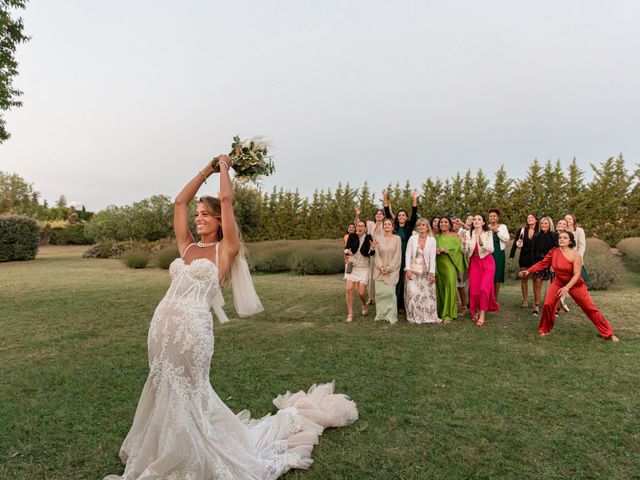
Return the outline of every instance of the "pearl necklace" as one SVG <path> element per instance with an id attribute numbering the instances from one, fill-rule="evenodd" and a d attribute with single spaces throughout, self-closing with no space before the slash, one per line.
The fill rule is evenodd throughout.
<path id="1" fill-rule="evenodd" d="M 196 245 L 201 248 L 204 248 L 211 247 L 215 246 L 216 242 L 205 243 L 201 242 L 197 242 L 197 244 Z"/>

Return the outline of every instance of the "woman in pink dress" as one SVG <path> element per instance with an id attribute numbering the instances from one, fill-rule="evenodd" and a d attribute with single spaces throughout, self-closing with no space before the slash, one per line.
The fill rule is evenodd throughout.
<path id="1" fill-rule="evenodd" d="M 582 265 L 582 258 L 578 251 L 573 250 L 576 244 L 573 233 L 568 231 L 560 233 L 558 241 L 559 247 L 553 249 L 539 262 L 519 274 L 522 278 L 550 267 L 554 270 L 555 276 L 546 293 L 538 330 L 540 336 L 548 336 L 554 325 L 557 305 L 563 295 L 570 295 L 593 323 L 602 338 L 616 342 L 618 338 L 614 335 L 612 327 L 592 301 L 581 275 Z"/>
<path id="2" fill-rule="evenodd" d="M 500 309 L 495 297 L 494 277 L 495 273 L 495 263 L 492 253 L 494 249 L 494 244 L 492 234 L 489 230 L 485 217 L 481 213 L 474 216 L 472 230 L 466 233 L 465 250 L 469 258 L 469 297 L 470 303 L 469 308 L 473 318 L 479 327 L 484 324 L 486 311 L 496 311 Z"/>

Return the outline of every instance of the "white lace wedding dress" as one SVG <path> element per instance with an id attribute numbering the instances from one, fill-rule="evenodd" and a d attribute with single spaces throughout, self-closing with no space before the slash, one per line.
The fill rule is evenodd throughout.
<path id="1" fill-rule="evenodd" d="M 312 386 L 308 392 L 288 393 L 278 396 L 273 402 L 278 409 L 277 414 L 254 420 L 246 410 L 236 415 L 220 399 L 210 384 L 209 373 L 214 347 L 213 327 L 210 307 L 219 290 L 217 266 L 208 259 L 198 259 L 187 265 L 180 257 L 170 265 L 171 286 L 156 309 L 149 329 L 148 342 L 150 372 L 139 401 L 132 427 L 121 448 L 120 457 L 126 466 L 122 476 L 108 475 L 104 480 L 145 480 L 274 479 L 293 468 L 308 468 L 312 462 L 311 451 L 325 427 L 345 426 L 355 421 L 358 415 L 356 405 L 344 395 L 333 393 L 333 383 Z"/>

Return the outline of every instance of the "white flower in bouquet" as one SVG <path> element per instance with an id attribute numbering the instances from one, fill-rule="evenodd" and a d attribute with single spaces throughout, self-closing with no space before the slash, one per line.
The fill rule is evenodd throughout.
<path id="1" fill-rule="evenodd" d="M 250 139 L 241 140 L 239 136 L 234 136 L 229 156 L 233 159 L 232 167 L 235 172 L 235 178 L 241 181 L 256 181 L 259 176 L 267 176 L 271 174 L 276 170 L 271 157 L 268 153 L 269 142 L 261 136 L 255 136 Z M 219 169 L 216 158 L 213 163 L 215 169 Z"/>

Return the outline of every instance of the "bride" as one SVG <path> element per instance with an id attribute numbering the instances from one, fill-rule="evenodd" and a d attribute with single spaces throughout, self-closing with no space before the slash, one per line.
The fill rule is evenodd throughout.
<path id="1" fill-rule="evenodd" d="M 343 394 L 333 394 L 333 383 L 312 386 L 309 391 L 280 395 L 273 402 L 279 412 L 260 419 L 251 419 L 247 410 L 235 415 L 220 399 L 210 384 L 209 371 L 214 346 L 211 307 L 222 322 L 227 320 L 221 308 L 223 304 L 219 286 L 231 280 L 236 310 L 241 317 L 262 311 L 262 306 L 253 288 L 233 213 L 232 186 L 228 171 L 233 161 L 228 155 L 220 155 L 196 175 L 182 190 L 175 201 L 174 228 L 181 257 L 170 265 L 171 286 L 156 309 L 149 328 L 148 349 L 150 372 L 143 389 L 131 428 L 120 450 L 120 459 L 126 467 L 122 476 L 108 475 L 104 480 L 152 480 L 274 479 L 293 468 L 307 468 L 312 464 L 311 451 L 323 429 L 353 423 L 358 417 L 356 405 Z M 204 197 L 198 201 L 195 224 L 200 241 L 195 244 L 189 228 L 188 205 L 204 181 L 220 168 L 220 198 Z"/>

